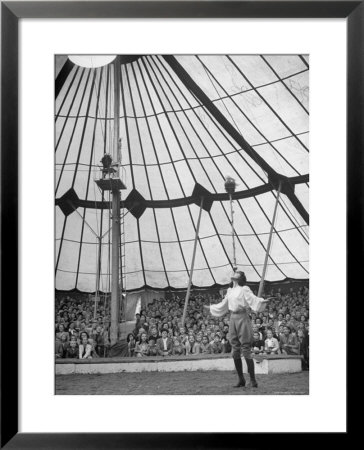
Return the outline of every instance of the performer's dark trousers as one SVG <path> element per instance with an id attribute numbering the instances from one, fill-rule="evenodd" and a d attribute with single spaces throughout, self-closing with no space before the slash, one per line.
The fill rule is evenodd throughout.
<path id="1" fill-rule="evenodd" d="M 241 312 L 235 313 L 231 312 L 230 317 L 229 332 L 230 338 L 230 342 L 232 346 L 232 356 L 235 360 L 241 358 L 241 352 L 246 359 L 251 359 L 252 328 L 250 318 L 245 308 L 240 311 Z"/>

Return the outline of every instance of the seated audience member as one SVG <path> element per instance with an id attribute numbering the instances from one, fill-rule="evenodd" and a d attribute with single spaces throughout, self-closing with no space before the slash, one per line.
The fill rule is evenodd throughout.
<path id="1" fill-rule="evenodd" d="M 98 358 L 99 356 L 99 355 L 96 350 L 96 343 L 95 341 L 92 337 L 88 339 L 88 342 L 91 346 L 91 354 L 92 358 Z"/>
<path id="2" fill-rule="evenodd" d="M 184 327 L 180 327 L 180 334 L 179 338 L 180 342 L 184 345 L 186 345 L 186 343 L 188 340 L 188 336 L 186 334 L 185 329 Z"/>
<path id="3" fill-rule="evenodd" d="M 266 354 L 278 354 L 279 350 L 279 343 L 277 339 L 273 337 L 273 333 L 271 329 L 268 329 L 267 332 L 267 337 L 265 341 L 265 345 L 264 350 Z"/>
<path id="4" fill-rule="evenodd" d="M 280 345 L 282 353 L 290 355 L 297 355 L 299 351 L 299 347 L 297 338 L 296 334 L 291 333 L 291 329 L 289 326 L 285 326 L 283 331 L 284 331 L 280 338 Z"/>
<path id="5" fill-rule="evenodd" d="M 232 351 L 232 347 L 229 340 L 228 341 L 227 333 L 223 333 L 221 341 L 222 347 L 222 353 L 229 353 Z"/>
<path id="6" fill-rule="evenodd" d="M 62 336 L 65 336 L 66 338 L 67 343 L 69 339 L 69 333 L 64 329 L 64 325 L 61 323 L 58 328 L 59 330 L 56 334 L 56 339 L 59 339 L 57 340 L 62 341 Z"/>
<path id="7" fill-rule="evenodd" d="M 153 338 L 155 342 L 156 343 L 159 338 L 158 333 L 158 331 L 156 327 L 154 325 L 152 328 L 151 326 L 149 338 Z"/>
<path id="8" fill-rule="evenodd" d="M 198 354 L 200 351 L 200 345 L 195 342 L 195 339 L 193 334 L 190 334 L 185 346 L 186 348 L 186 355 L 194 354 Z"/>
<path id="9" fill-rule="evenodd" d="M 78 358 L 79 356 L 79 349 L 76 340 L 71 340 L 67 349 L 65 357 L 68 358 Z"/>
<path id="10" fill-rule="evenodd" d="M 309 344 L 308 335 L 305 335 L 304 331 L 302 329 L 298 329 L 297 334 L 298 341 L 299 347 L 299 354 L 303 356 L 302 363 L 302 370 L 308 370 L 309 368 Z"/>
<path id="11" fill-rule="evenodd" d="M 255 331 L 253 334 L 253 339 L 252 343 L 251 348 L 252 353 L 256 354 L 260 354 L 263 353 L 264 349 L 264 342 L 261 338 L 260 340 L 260 335 L 258 331 Z"/>
<path id="12" fill-rule="evenodd" d="M 69 334 L 70 339 L 72 336 L 76 336 L 76 337 L 78 336 L 78 332 L 77 331 L 75 328 L 75 322 L 71 322 L 69 326 L 68 332 Z"/>
<path id="13" fill-rule="evenodd" d="M 213 341 L 210 344 L 210 350 L 212 354 L 217 354 L 222 353 L 222 346 L 219 335 L 217 333 L 214 337 Z"/>
<path id="14" fill-rule="evenodd" d="M 210 348 L 210 344 L 207 336 L 205 334 L 202 338 L 202 340 L 200 346 L 200 353 L 205 354 L 209 354 L 211 353 Z"/>
<path id="15" fill-rule="evenodd" d="M 144 357 L 149 355 L 149 345 L 147 340 L 147 336 L 146 332 L 144 332 L 140 335 L 140 339 L 137 343 L 135 347 L 135 356 L 140 357 Z"/>
<path id="16" fill-rule="evenodd" d="M 127 336 L 128 355 L 129 357 L 133 357 L 135 353 L 135 347 L 136 343 L 135 338 L 133 333 L 129 333 Z"/>
<path id="17" fill-rule="evenodd" d="M 107 342 L 105 342 L 105 334 L 104 330 L 102 326 L 98 325 L 96 328 L 96 332 L 92 337 L 95 343 L 95 349 L 99 357 L 104 357 L 106 356 Z"/>
<path id="18" fill-rule="evenodd" d="M 92 359 L 91 353 L 92 351 L 92 345 L 88 342 L 88 338 L 84 335 L 83 335 L 81 343 L 79 346 L 79 359 Z"/>
<path id="19" fill-rule="evenodd" d="M 149 345 L 149 356 L 157 356 L 158 354 L 158 350 L 156 344 L 156 339 L 152 336 L 151 336 L 148 341 Z"/>
<path id="20" fill-rule="evenodd" d="M 276 332 L 275 327 L 271 327 L 270 329 L 271 329 L 273 337 L 279 342 L 279 337 Z"/>
<path id="21" fill-rule="evenodd" d="M 62 349 L 61 351 L 62 355 L 62 358 L 65 358 L 66 352 L 69 345 L 69 342 L 66 335 L 63 334 L 61 338 L 61 343 L 60 345 Z"/>
<path id="22" fill-rule="evenodd" d="M 168 332 L 165 328 L 162 331 L 162 336 L 157 342 L 157 346 L 158 354 L 161 356 L 167 356 L 171 355 L 173 347 L 173 343 L 171 338 L 168 337 Z"/>
<path id="23" fill-rule="evenodd" d="M 260 341 L 261 340 L 263 340 L 263 336 L 261 332 L 260 333 L 259 329 L 257 325 L 255 325 L 252 327 L 253 333 L 253 334 L 256 333 L 258 333 Z"/>
<path id="24" fill-rule="evenodd" d="M 183 355 L 185 352 L 185 348 L 183 344 L 180 341 L 178 337 L 174 337 L 173 340 L 173 342 L 172 355 L 177 356 Z"/>
<path id="25" fill-rule="evenodd" d="M 280 313 L 279 312 L 278 317 L 275 323 L 274 324 L 275 329 L 278 330 L 281 325 L 284 318 L 284 317 L 282 313 Z"/>
<path id="26" fill-rule="evenodd" d="M 86 337 L 88 340 L 89 336 L 88 333 L 85 331 L 80 331 L 79 335 L 78 336 L 78 342 L 79 346 L 81 344 L 84 337 Z"/>
<path id="27" fill-rule="evenodd" d="M 57 339 L 55 341 L 55 356 L 58 360 L 58 358 L 63 358 L 63 346 L 61 341 Z"/>

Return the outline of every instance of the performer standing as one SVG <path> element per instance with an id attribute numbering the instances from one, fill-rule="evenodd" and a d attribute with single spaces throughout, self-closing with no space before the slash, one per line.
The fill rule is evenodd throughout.
<path id="1" fill-rule="evenodd" d="M 244 272 L 237 270 L 231 278 L 233 286 L 229 288 L 225 297 L 220 303 L 208 306 L 204 306 L 205 309 L 209 310 L 212 315 L 217 317 L 225 315 L 230 310 L 230 321 L 229 328 L 230 342 L 232 346 L 232 355 L 239 379 L 238 383 L 235 387 L 244 387 L 246 383 L 243 374 L 241 354 L 242 353 L 246 361 L 251 382 L 251 387 L 258 387 L 255 377 L 254 362 L 251 355 L 251 343 L 253 339 L 251 321 L 247 309 L 248 305 L 253 311 L 258 312 L 271 298 L 264 299 L 256 297 L 246 284 L 246 278 Z"/>

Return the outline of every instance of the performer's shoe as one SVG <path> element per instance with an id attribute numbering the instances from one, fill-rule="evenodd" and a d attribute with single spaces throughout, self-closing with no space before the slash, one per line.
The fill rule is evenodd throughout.
<path id="1" fill-rule="evenodd" d="M 245 387 L 246 383 L 244 378 L 239 378 L 239 382 L 235 385 L 234 384 L 234 388 Z"/>
<path id="2" fill-rule="evenodd" d="M 234 358 L 234 363 L 238 374 L 239 380 L 238 384 L 234 386 L 235 388 L 244 387 L 246 383 L 245 384 L 245 379 L 244 379 L 242 362 L 241 358 Z"/>
<path id="3" fill-rule="evenodd" d="M 248 372 L 250 376 L 250 387 L 252 387 L 257 388 L 258 386 L 257 382 L 255 378 L 255 372 L 254 363 L 253 359 L 249 358 L 246 358 L 247 368 L 248 366 Z"/>

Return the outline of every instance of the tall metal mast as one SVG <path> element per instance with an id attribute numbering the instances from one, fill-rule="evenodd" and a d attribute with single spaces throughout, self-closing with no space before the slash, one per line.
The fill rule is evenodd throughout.
<path id="1" fill-rule="evenodd" d="M 120 299 L 119 280 L 119 264 L 120 230 L 120 191 L 117 186 L 113 186 L 112 193 L 112 283 L 111 306 L 111 323 L 110 334 L 111 346 L 118 340 L 119 316 L 119 303 Z M 118 55 L 114 61 L 114 136 L 113 161 L 118 162 L 117 169 L 117 177 L 119 177 L 119 150 L 120 128 L 119 122 L 120 118 L 120 58 Z"/>
<path id="2" fill-rule="evenodd" d="M 102 191 L 111 191 L 112 203 L 112 214 L 111 223 L 112 241 L 111 294 L 111 310 L 110 337 L 111 345 L 115 344 L 118 340 L 119 322 L 119 316 L 120 288 L 119 284 L 120 268 L 119 260 L 120 254 L 120 189 L 127 189 L 120 179 L 120 143 L 120 84 L 120 56 L 116 56 L 113 64 L 114 68 L 114 138 L 112 155 L 105 154 L 101 161 L 103 165 L 102 174 L 102 178 L 96 181 L 97 184 Z"/>

